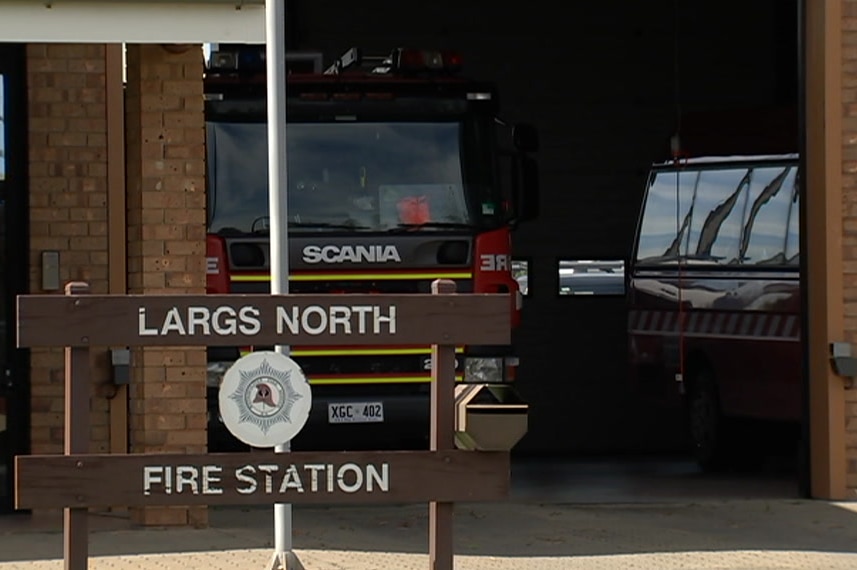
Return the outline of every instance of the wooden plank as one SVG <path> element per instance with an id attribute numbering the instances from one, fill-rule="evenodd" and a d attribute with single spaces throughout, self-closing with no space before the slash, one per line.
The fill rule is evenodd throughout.
<path id="1" fill-rule="evenodd" d="M 125 141 L 124 44 L 119 43 L 105 45 L 105 101 L 107 124 L 107 204 L 108 226 L 108 292 L 112 294 L 124 294 L 127 290 L 127 255 L 126 240 L 127 222 Z M 110 453 L 127 453 L 128 415 L 129 391 L 127 385 L 115 385 L 116 394 L 109 400 Z"/>
<path id="2" fill-rule="evenodd" d="M 90 407 L 89 396 L 89 381 L 90 375 L 89 348 L 65 348 L 65 412 L 64 449 L 66 456 L 73 454 L 87 453 L 89 445 Z M 88 521 L 86 508 L 64 508 L 63 513 L 64 541 L 64 556 L 67 570 L 85 569 L 88 556 Z"/>
<path id="3" fill-rule="evenodd" d="M 302 503 L 307 504 L 374 504 L 473 501 L 497 501 L 508 497 L 510 482 L 510 461 L 508 452 L 448 451 L 293 452 L 286 454 L 264 452 L 187 455 L 168 454 L 90 455 L 37 455 L 16 457 L 15 504 L 17 509 L 57 508 L 123 505 L 127 506 Z"/>
<path id="4" fill-rule="evenodd" d="M 510 340 L 510 298 L 506 294 L 320 295 L 83 295 L 22 295 L 17 297 L 17 347 L 73 346 L 151 346 L 320 345 L 493 344 L 508 344 Z"/>

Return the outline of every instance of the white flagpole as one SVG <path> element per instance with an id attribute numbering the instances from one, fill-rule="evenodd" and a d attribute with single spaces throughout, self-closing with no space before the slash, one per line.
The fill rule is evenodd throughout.
<path id="1" fill-rule="evenodd" d="M 268 153 L 269 215 L 271 294 L 289 294 L 287 173 L 286 150 L 286 105 L 285 0 L 266 0 L 266 42 Z M 302 564 L 292 550 L 292 504 L 276 503 L 274 507 L 274 553 L 270 566 L 271 570 L 303 570 Z M 290 441 L 274 447 L 276 453 L 290 453 Z M 289 345 L 276 345 L 276 352 L 289 356 Z"/>

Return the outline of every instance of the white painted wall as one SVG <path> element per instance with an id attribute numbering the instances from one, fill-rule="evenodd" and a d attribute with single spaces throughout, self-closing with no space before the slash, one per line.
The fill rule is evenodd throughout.
<path id="1" fill-rule="evenodd" d="M 5 42 L 122 43 L 203 43 L 212 42 L 235 43 L 265 43 L 265 0 L 4 0 L 0 4 L 0 38 Z"/>

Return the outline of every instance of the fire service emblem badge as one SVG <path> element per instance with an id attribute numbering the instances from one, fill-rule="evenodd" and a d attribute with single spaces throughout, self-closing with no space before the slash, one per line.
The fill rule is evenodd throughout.
<path id="1" fill-rule="evenodd" d="M 226 372 L 219 393 L 219 410 L 225 425 L 236 438 L 253 447 L 262 448 L 276 447 L 290 441 L 303 427 L 308 417 L 311 406 L 311 392 L 309 384 L 299 366 L 290 358 L 277 352 L 260 351 L 251 353 L 236 361 Z"/>

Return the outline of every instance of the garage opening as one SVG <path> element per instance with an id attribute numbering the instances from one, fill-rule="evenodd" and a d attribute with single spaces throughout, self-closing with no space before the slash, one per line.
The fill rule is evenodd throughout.
<path id="1" fill-rule="evenodd" d="M 681 388 L 672 374 L 664 385 L 643 393 L 633 383 L 629 295 L 635 236 L 653 165 L 675 159 L 673 135 L 679 134 L 682 148 L 694 154 L 797 153 L 799 81 L 799 9 L 798 0 L 704 3 L 676 0 L 643 3 L 619 2 L 576 4 L 570 14 L 547 1 L 537 1 L 511 13 L 483 3 L 425 5 L 415 19 L 404 4 L 385 0 L 376 9 L 336 19 L 313 3 L 298 3 L 292 46 L 320 51 L 330 60 L 353 45 L 381 51 L 395 45 L 427 45 L 460 50 L 467 74 L 498 81 L 502 110 L 509 120 L 533 122 L 540 130 L 541 218 L 520 226 L 513 236 L 515 275 L 525 294 L 523 324 L 515 335 L 521 362 L 517 387 L 531 406 L 530 430 L 517 449 L 520 454 L 573 458 L 672 458 L 693 468 L 691 438 Z M 800 417 L 742 432 L 745 442 L 756 441 L 738 463 L 741 469 L 796 482 Z M 742 356 L 764 381 L 747 398 L 782 397 L 769 361 Z M 781 222 L 784 237 L 791 222 Z"/>

